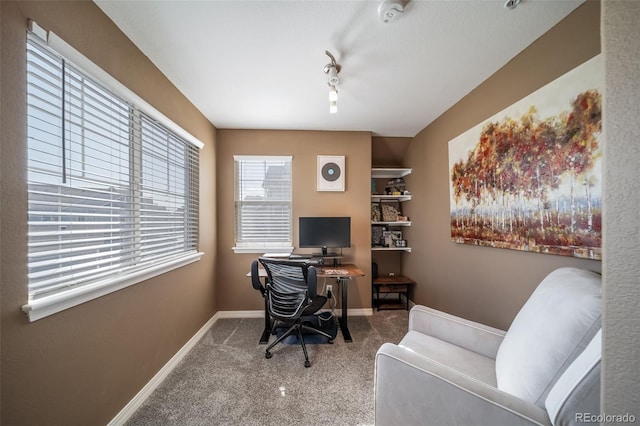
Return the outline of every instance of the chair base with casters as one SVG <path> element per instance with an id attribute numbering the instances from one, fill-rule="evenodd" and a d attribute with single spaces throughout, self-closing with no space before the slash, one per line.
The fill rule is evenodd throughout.
<path id="1" fill-rule="evenodd" d="M 265 358 L 270 359 L 272 356 L 271 349 L 286 338 L 295 333 L 302 347 L 305 359 L 305 367 L 310 367 L 311 363 L 309 359 L 308 354 L 304 340 L 304 331 L 309 332 L 327 337 L 329 339 L 327 343 L 333 344 L 334 338 L 329 334 L 323 331 L 308 326 L 301 323 L 299 318 L 294 324 L 289 327 L 289 329 L 268 346 L 265 352 Z"/>

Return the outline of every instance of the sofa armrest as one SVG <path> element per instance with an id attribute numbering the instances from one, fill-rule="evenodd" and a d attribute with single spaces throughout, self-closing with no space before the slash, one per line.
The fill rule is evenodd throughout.
<path id="1" fill-rule="evenodd" d="M 439 339 L 486 356 L 495 359 L 499 347 L 506 333 L 506 332 L 489 326 L 465 319 L 440 311 L 420 305 L 416 305 L 411 309 L 409 319 L 409 331 L 414 330 L 435 337 Z"/>
<path id="2" fill-rule="evenodd" d="M 416 353 L 390 343 L 386 343 L 377 351 L 375 365 L 375 422 L 376 426 L 393 425 L 418 425 L 422 424 L 447 425 L 551 425 L 546 411 L 535 405 L 522 400 Z"/>

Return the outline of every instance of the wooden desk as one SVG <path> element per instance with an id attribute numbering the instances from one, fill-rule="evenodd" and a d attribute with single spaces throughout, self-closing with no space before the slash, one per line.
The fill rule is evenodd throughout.
<path id="1" fill-rule="evenodd" d="M 341 317 L 339 321 L 340 328 L 345 342 L 353 342 L 348 327 L 347 302 L 348 298 L 347 285 L 347 281 L 357 277 L 363 277 L 364 275 L 363 271 L 353 264 L 341 264 L 343 265 L 331 266 L 319 266 L 315 269 L 319 269 L 317 276 L 321 278 L 335 278 L 337 283 L 341 288 Z"/>
<path id="2" fill-rule="evenodd" d="M 366 275 L 355 264 L 343 264 L 335 266 L 313 265 L 317 271 L 317 277 L 322 278 L 334 278 L 341 289 L 341 316 L 338 321 L 345 342 L 352 342 L 352 338 L 348 328 L 347 303 L 348 299 L 347 282 L 353 278 L 358 277 L 363 277 Z M 271 329 L 271 323 L 267 309 L 267 301 L 265 297 L 265 328 L 260 340 L 260 344 L 267 344 Z M 264 279 L 268 276 L 264 268 L 259 268 L 259 275 Z M 250 271 L 247 276 L 251 276 Z"/>

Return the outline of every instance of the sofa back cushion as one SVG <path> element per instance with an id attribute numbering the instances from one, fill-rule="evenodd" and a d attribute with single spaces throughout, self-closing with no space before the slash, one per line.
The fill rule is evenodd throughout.
<path id="1" fill-rule="evenodd" d="M 552 386 L 571 363 L 584 349 L 600 328 L 601 310 L 601 275 L 581 269 L 564 267 L 553 271 L 541 282 L 517 315 L 498 350 L 496 358 L 496 378 L 499 389 L 544 408 L 544 401 Z"/>

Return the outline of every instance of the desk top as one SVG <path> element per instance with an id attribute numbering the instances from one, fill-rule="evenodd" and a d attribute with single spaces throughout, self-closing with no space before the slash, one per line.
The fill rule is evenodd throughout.
<path id="1" fill-rule="evenodd" d="M 322 278 L 339 278 L 362 277 L 366 275 L 359 269 L 356 265 L 352 264 L 342 264 L 337 266 L 313 265 L 317 271 L 317 277 Z M 266 277 L 267 275 L 266 271 L 261 267 L 259 270 L 259 275 L 262 277 Z M 251 275 L 250 271 L 247 276 Z"/>
<path id="2" fill-rule="evenodd" d="M 361 277 L 365 275 L 356 265 L 352 264 L 342 264 L 335 266 L 314 266 L 317 270 L 317 276 L 323 278 L 329 277 L 334 278 Z"/>

